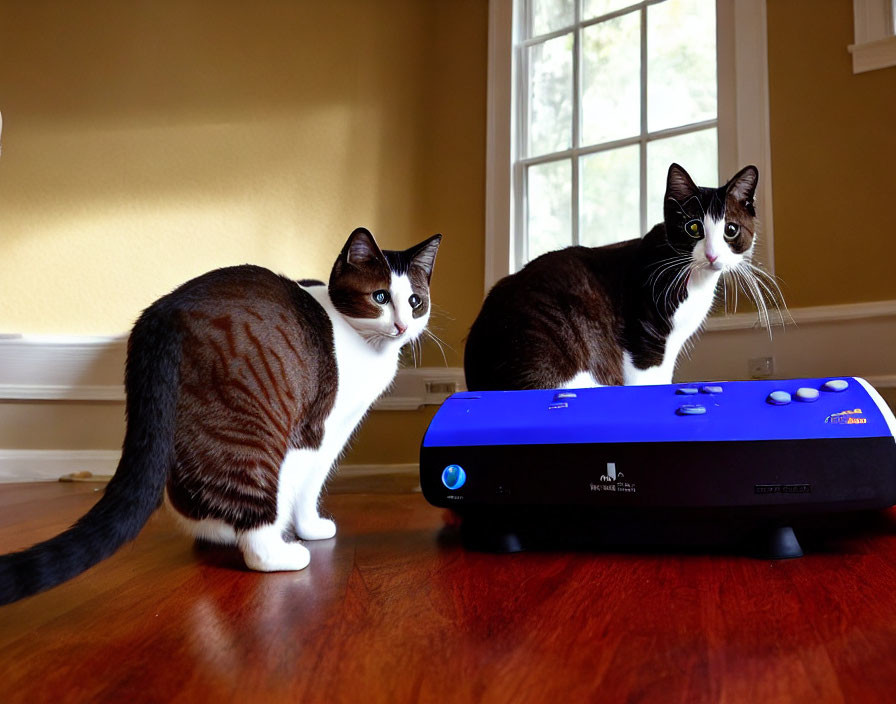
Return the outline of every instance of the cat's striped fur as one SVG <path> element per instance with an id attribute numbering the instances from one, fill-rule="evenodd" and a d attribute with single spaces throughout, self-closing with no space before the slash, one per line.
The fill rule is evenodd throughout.
<path id="1" fill-rule="evenodd" d="M 336 524 L 318 514 L 318 499 L 324 481 L 358 423 L 396 375 L 400 348 L 423 333 L 429 317 L 429 282 L 441 236 L 437 235 L 405 251 L 381 251 L 368 231 L 360 227 L 351 234 L 335 263 L 327 285 L 317 281 L 296 282 L 259 267 L 246 265 L 216 270 L 189 281 L 145 310 L 129 337 L 125 379 L 127 426 L 120 465 L 100 501 L 68 531 L 26 550 L 0 557 L 0 603 L 7 603 L 59 584 L 92 566 L 135 537 L 165 495 L 179 522 L 196 537 L 239 545 L 248 567 L 264 571 L 300 569 L 309 563 L 310 553 L 297 539 L 332 538 Z"/>

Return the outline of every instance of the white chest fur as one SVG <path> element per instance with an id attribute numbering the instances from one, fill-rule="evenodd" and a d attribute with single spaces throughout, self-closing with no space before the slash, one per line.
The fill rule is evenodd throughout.
<path id="1" fill-rule="evenodd" d="M 372 404 L 392 383 L 397 370 L 400 345 L 392 344 L 379 347 L 370 344 L 333 308 L 326 286 L 313 286 L 305 289 L 326 311 L 332 323 L 338 378 L 338 384 L 334 406 L 326 422 L 324 444 L 330 447 L 338 445 L 337 453 L 341 450 L 352 432 Z"/>
<path id="2" fill-rule="evenodd" d="M 624 385 L 643 385 L 671 383 L 676 362 L 684 344 L 701 326 L 705 320 L 714 301 L 716 288 L 721 272 L 708 269 L 699 269 L 692 274 L 688 283 L 688 297 L 678 307 L 672 317 L 672 329 L 666 341 L 662 364 L 639 370 L 634 364 L 628 351 L 624 355 Z"/>

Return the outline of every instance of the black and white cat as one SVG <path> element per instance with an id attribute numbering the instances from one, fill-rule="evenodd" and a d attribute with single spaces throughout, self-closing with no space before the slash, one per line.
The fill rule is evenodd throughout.
<path id="1" fill-rule="evenodd" d="M 664 202 L 664 220 L 642 238 L 597 248 L 573 247 L 541 255 L 516 273 L 499 281 L 489 293 L 467 339 L 464 362 L 467 387 L 471 390 L 497 390 L 655 384 L 670 383 L 681 349 L 703 324 L 715 300 L 720 280 L 727 275 L 747 283 L 760 306 L 763 283 L 755 283 L 756 274 L 763 275 L 750 262 L 756 242 L 757 221 L 754 200 L 758 179 L 757 167 L 746 166 L 721 188 L 698 187 L 680 165 L 670 165 Z"/>
<path id="2" fill-rule="evenodd" d="M 239 546 L 248 567 L 261 571 L 300 570 L 310 562 L 309 550 L 290 536 L 308 540 L 331 538 L 337 529 L 332 520 L 319 516 L 318 499 L 324 482 L 357 425 L 396 375 L 401 347 L 423 334 L 430 315 L 429 283 L 441 238 L 438 234 L 404 251 L 381 250 L 368 230 L 359 228 L 350 235 L 333 267 L 328 283 L 306 280 L 295 282 L 261 267 L 245 265 L 216 270 L 189 281 L 142 312 L 129 338 L 125 379 L 127 426 L 120 465 L 100 501 L 68 531 L 22 552 L 0 556 L 0 603 L 7 603 L 63 582 L 112 554 L 123 543 L 135 537 L 165 496 L 180 524 L 196 537 Z"/>

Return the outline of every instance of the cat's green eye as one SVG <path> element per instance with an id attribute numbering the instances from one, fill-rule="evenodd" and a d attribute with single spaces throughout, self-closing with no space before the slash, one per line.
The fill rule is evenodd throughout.
<path id="1" fill-rule="evenodd" d="M 385 290 L 378 290 L 372 293 L 372 297 L 374 301 L 381 305 L 387 304 L 391 299 L 389 292 Z"/>
<path id="2" fill-rule="evenodd" d="M 703 223 L 698 219 L 692 219 L 685 224 L 685 230 L 688 235 L 696 239 L 702 238 L 704 234 L 703 229 Z"/>
<path id="3" fill-rule="evenodd" d="M 410 305 L 413 310 L 419 308 L 423 301 L 417 294 L 412 294 L 408 300 Z"/>
<path id="4" fill-rule="evenodd" d="M 724 235 L 727 240 L 732 240 L 736 238 L 739 233 L 740 227 L 734 223 L 729 222 L 725 224 Z"/>

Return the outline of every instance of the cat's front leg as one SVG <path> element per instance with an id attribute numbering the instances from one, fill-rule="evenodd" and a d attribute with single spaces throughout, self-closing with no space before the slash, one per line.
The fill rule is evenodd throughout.
<path id="1" fill-rule="evenodd" d="M 303 540 L 320 540 L 332 538 L 336 532 L 336 525 L 332 520 L 320 517 L 318 508 L 320 493 L 329 472 L 331 464 L 320 450 L 301 449 L 288 451 L 281 469 L 281 483 L 288 482 L 292 498 L 293 524 L 297 535 Z"/>
<path id="2" fill-rule="evenodd" d="M 310 562 L 310 551 L 303 545 L 297 542 L 288 542 L 284 540 L 282 528 L 277 523 L 265 526 L 238 534 L 237 542 L 242 553 L 246 564 L 250 569 L 267 572 L 282 571 L 294 571 L 304 569 Z"/>
<path id="3" fill-rule="evenodd" d="M 300 519 L 297 516 L 296 525 L 296 531 L 300 538 L 304 540 L 319 540 L 328 539 L 334 537 L 336 533 L 336 523 L 330 519 L 320 517 L 315 510 L 313 515 L 309 512 Z"/>

